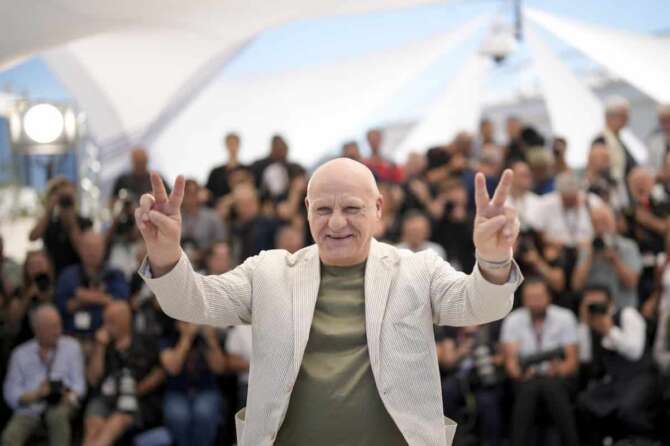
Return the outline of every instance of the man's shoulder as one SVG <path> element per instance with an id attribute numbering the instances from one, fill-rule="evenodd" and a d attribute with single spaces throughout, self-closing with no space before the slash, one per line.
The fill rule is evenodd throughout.
<path id="1" fill-rule="evenodd" d="M 550 314 L 552 318 L 563 323 L 576 323 L 576 317 L 572 311 L 568 309 L 555 305 L 550 305 L 548 309 L 548 314 Z"/>
<path id="2" fill-rule="evenodd" d="M 37 351 L 37 341 L 34 337 L 22 343 L 15 347 L 11 354 L 12 358 L 24 358 L 32 353 Z"/>

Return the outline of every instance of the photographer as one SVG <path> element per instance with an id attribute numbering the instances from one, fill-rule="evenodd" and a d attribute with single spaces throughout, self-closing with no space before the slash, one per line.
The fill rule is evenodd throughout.
<path id="1" fill-rule="evenodd" d="M 47 252 L 51 259 L 56 277 L 68 266 L 79 263 L 80 259 L 77 250 L 78 241 L 82 231 L 91 227 L 93 222 L 79 215 L 76 209 L 76 190 L 74 185 L 64 177 L 55 177 L 47 184 L 46 208 L 45 212 L 31 231 L 29 235 L 29 241 L 35 241 L 41 238 Z"/>
<path id="2" fill-rule="evenodd" d="M 502 444 L 503 434 L 503 415 L 501 409 L 503 356 L 499 349 L 498 340 L 500 332 L 500 322 L 478 326 L 461 327 L 456 329 L 441 328 L 436 335 L 436 344 L 438 361 L 445 374 L 442 380 L 442 390 L 445 413 L 459 423 L 459 435 L 469 438 L 474 436 L 473 441 L 483 442 L 490 446 Z"/>
<path id="3" fill-rule="evenodd" d="M 206 446 L 214 444 L 219 425 L 223 417 L 223 399 L 219 391 L 218 378 L 226 369 L 226 358 L 223 352 L 218 334 L 215 328 L 190 324 L 182 321 L 176 321 L 177 332 L 161 341 L 160 361 L 168 375 L 164 403 L 165 422 L 177 446 L 187 446 L 191 444 Z"/>
<path id="4" fill-rule="evenodd" d="M 447 259 L 454 268 L 466 272 L 472 271 L 474 264 L 474 246 L 471 238 L 468 234 L 472 233 L 473 223 L 473 216 L 468 210 L 468 195 L 467 188 L 457 179 L 446 181 L 441 195 L 445 200 L 443 217 L 436 222 L 431 240 L 443 247 L 447 254 Z"/>
<path id="5" fill-rule="evenodd" d="M 543 413 L 554 422 L 559 432 L 562 444 L 569 445 L 579 444 L 576 425 L 570 402 L 570 395 L 573 391 L 578 363 L 577 345 L 578 341 L 577 324 L 573 313 L 568 310 L 552 305 L 548 286 L 542 278 L 526 278 L 522 291 L 523 307 L 512 312 L 503 322 L 501 340 L 505 356 L 505 365 L 507 373 L 514 382 L 515 399 L 512 418 L 512 445 L 521 446 L 528 444 L 532 428 L 537 420 L 536 415 L 540 406 L 544 409 Z"/>
<path id="6" fill-rule="evenodd" d="M 59 278 L 56 288 L 56 302 L 64 319 L 65 333 L 76 335 L 90 341 L 95 330 L 100 326 L 102 319 L 102 309 L 115 299 L 127 299 L 129 294 L 128 286 L 125 279 L 120 271 L 108 267 L 104 260 L 105 248 L 105 241 L 103 235 L 92 231 L 87 231 L 81 235 L 79 246 L 82 260 L 81 264 L 68 267 Z M 85 350 L 88 355 L 87 344 Z"/>
<path id="7" fill-rule="evenodd" d="M 565 270 L 565 261 L 561 244 L 553 242 L 545 242 L 539 234 L 531 229 L 527 229 L 520 233 L 515 251 L 515 257 L 519 263 L 522 273 L 527 276 L 540 276 L 545 280 L 554 297 L 559 297 L 564 290 L 566 285 Z"/>
<path id="8" fill-rule="evenodd" d="M 126 189 L 121 189 L 112 208 L 113 221 L 106 233 L 106 249 L 109 267 L 122 271 L 127 281 L 131 280 L 139 265 L 137 261 L 137 254 L 139 235 L 134 219 L 134 210 L 138 203 L 138 198 Z"/>
<path id="9" fill-rule="evenodd" d="M 26 256 L 23 269 L 23 285 L 9 303 L 7 310 L 8 335 L 12 337 L 13 346 L 27 341 L 34 336 L 29 319 L 29 314 L 43 303 L 52 303 L 54 299 L 54 273 L 48 256 L 45 251 L 29 251 Z"/>
<path id="10" fill-rule="evenodd" d="M 588 383 L 587 389 L 578 396 L 578 407 L 591 445 L 600 445 L 605 435 L 628 434 L 643 435 L 652 431 L 653 425 L 650 415 L 650 410 L 655 398 L 655 379 L 652 369 L 651 355 L 645 351 L 645 321 L 635 308 L 629 306 L 617 310 L 609 288 L 604 286 L 593 286 L 585 288 L 580 309 L 580 357 L 582 364 L 583 373 Z"/>
<path id="11" fill-rule="evenodd" d="M 31 319 L 36 338 L 18 346 L 12 354 L 7 375 L 4 384 L 4 394 L 7 404 L 14 412 L 2 435 L 2 446 L 20 446 L 28 443 L 32 434 L 42 425 L 46 426 L 51 446 L 69 446 L 71 442 L 70 420 L 85 392 L 83 357 L 79 344 L 73 339 L 61 334 L 61 320 L 57 309 L 49 304 L 43 304 L 35 310 Z"/>
<path id="12" fill-rule="evenodd" d="M 165 373 L 160 366 L 157 342 L 151 338 L 134 334 L 131 325 L 131 309 L 126 302 L 116 301 L 106 306 L 104 314 L 104 325 L 95 334 L 96 345 L 87 368 L 87 376 L 89 384 L 96 389 L 86 408 L 85 417 L 85 433 L 84 446 L 97 445 L 112 445 L 128 431 L 132 428 L 139 430 L 158 425 L 161 409 L 161 396 L 158 391 L 165 379 Z"/>
<path id="13" fill-rule="evenodd" d="M 578 292 L 588 285 L 609 285 L 612 292 L 614 302 L 617 310 L 627 306 L 637 307 L 638 303 L 637 294 L 637 285 L 642 264 L 640 255 L 637 245 L 631 240 L 617 234 L 614 216 L 611 210 L 606 207 L 596 207 L 591 210 L 591 218 L 595 236 L 590 243 L 582 244 L 572 278 L 573 290 Z"/>

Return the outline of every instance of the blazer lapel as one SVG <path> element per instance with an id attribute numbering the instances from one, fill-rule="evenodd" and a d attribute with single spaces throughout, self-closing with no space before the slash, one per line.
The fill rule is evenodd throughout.
<path id="1" fill-rule="evenodd" d="M 364 285 L 365 289 L 365 311 L 367 340 L 371 363 L 375 377 L 379 380 L 380 350 L 380 339 L 381 327 L 389 295 L 389 291 L 394 275 L 397 259 L 373 238 L 372 238 L 369 257 L 367 262 Z"/>
<path id="2" fill-rule="evenodd" d="M 298 260 L 293 278 L 292 291 L 293 312 L 294 347 L 293 364 L 294 378 L 296 377 L 301 365 L 309 335 L 314 313 L 320 282 L 320 262 L 315 244 L 303 258 Z"/>

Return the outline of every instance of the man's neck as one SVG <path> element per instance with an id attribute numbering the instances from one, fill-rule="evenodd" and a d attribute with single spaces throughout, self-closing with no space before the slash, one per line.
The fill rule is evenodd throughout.
<path id="1" fill-rule="evenodd" d="M 99 274 L 103 269 L 103 265 L 95 266 L 88 266 L 84 265 L 84 269 L 85 273 L 89 276 L 95 276 Z"/>
<path id="2" fill-rule="evenodd" d="M 127 349 L 130 346 L 132 337 L 131 333 L 128 333 L 116 339 L 114 343 L 114 347 L 118 350 L 123 351 Z"/>
<path id="3" fill-rule="evenodd" d="M 512 187 L 510 190 L 510 195 L 514 198 L 521 198 L 528 192 L 525 189 Z"/>

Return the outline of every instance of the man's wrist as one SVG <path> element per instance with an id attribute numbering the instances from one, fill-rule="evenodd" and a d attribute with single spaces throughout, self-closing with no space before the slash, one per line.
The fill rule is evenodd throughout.
<path id="1" fill-rule="evenodd" d="M 475 252 L 475 256 L 478 264 L 481 267 L 488 270 L 502 270 L 507 269 L 511 266 L 512 260 L 511 254 L 508 259 L 502 260 L 490 260 L 483 257 L 477 252 Z"/>

